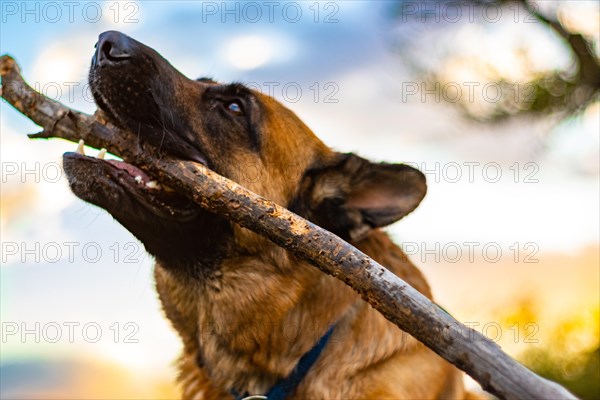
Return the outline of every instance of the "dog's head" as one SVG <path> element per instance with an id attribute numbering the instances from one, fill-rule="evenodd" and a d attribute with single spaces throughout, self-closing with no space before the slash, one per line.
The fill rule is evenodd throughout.
<path id="1" fill-rule="evenodd" d="M 296 115 L 272 98 L 239 84 L 223 84 L 207 79 L 189 80 L 154 50 L 119 32 L 110 31 L 100 35 L 89 74 L 90 85 L 97 104 L 114 124 L 137 133 L 140 140 L 150 142 L 165 156 L 195 161 L 292 210 L 347 240 L 356 241 L 366 236 L 372 229 L 393 223 L 416 208 L 426 193 L 425 177 L 417 170 L 404 164 L 376 164 L 352 154 L 336 153 L 324 145 Z M 229 222 L 205 211 L 179 194 L 157 184 L 137 167 L 121 162 L 107 161 L 68 152 L 64 157 L 64 165 L 72 190 L 78 197 L 104 208 L 144 243 L 148 251 L 166 264 L 195 263 L 215 259 L 228 243 L 235 243 L 235 231 Z"/>

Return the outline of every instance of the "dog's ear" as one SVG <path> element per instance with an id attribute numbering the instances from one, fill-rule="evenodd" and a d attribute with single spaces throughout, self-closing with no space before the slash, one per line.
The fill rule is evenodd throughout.
<path id="1" fill-rule="evenodd" d="M 388 225 L 400 219 L 415 209 L 426 194 L 425 176 L 416 169 L 404 164 L 373 163 L 353 154 L 338 154 L 332 162 L 312 168 L 305 174 L 300 192 L 292 207 L 315 223 L 347 240 L 356 241 L 365 237 L 372 229 Z"/>

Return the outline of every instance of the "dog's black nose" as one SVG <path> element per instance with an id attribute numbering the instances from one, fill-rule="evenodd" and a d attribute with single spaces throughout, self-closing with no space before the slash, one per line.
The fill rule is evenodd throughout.
<path id="1" fill-rule="evenodd" d="M 107 31 L 99 35 L 99 36 L 96 46 L 96 51 L 93 57 L 92 62 L 93 65 L 100 65 L 117 63 L 130 58 L 132 54 L 131 41 L 129 37 L 117 31 Z"/>

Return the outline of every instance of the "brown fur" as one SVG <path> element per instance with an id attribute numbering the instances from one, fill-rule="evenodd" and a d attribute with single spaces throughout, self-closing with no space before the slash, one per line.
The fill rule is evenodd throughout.
<path id="1" fill-rule="evenodd" d="M 279 379 L 289 374 L 301 356 L 311 348 L 332 323 L 337 322 L 335 333 L 316 364 L 302 382 L 293 398 L 354 399 L 465 399 L 460 373 L 438 356 L 388 321 L 344 284 L 296 258 L 272 243 L 242 228 L 235 228 L 237 250 L 220 264 L 219 287 L 182 280 L 158 263 L 155 273 L 158 291 L 166 313 L 183 339 L 184 353 L 179 363 L 183 397 L 187 399 L 221 399 L 229 397 L 224 389 L 240 385 L 252 393 L 265 393 Z M 333 158 L 333 152 L 321 144 L 297 118 L 270 98 L 260 96 L 267 109 L 264 133 L 268 144 L 260 159 L 242 150 L 233 158 L 254 165 L 262 161 L 269 176 L 253 182 L 241 173 L 232 177 L 246 187 L 283 204 L 288 204 L 297 191 L 301 176 L 284 176 L 280 169 L 268 169 L 265 165 L 294 165 L 304 171 L 317 159 Z M 383 231 L 376 230 L 355 245 L 431 299 L 430 289 L 421 273 Z"/>

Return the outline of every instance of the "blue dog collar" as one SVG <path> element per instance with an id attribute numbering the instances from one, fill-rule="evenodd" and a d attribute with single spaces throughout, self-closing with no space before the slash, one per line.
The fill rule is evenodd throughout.
<path id="1" fill-rule="evenodd" d="M 276 383 L 274 387 L 269 390 L 266 395 L 241 395 L 234 390 L 230 391 L 236 400 L 285 400 L 289 395 L 293 393 L 310 369 L 315 363 L 319 356 L 327 345 L 335 327 L 335 323 L 328 330 L 310 350 L 303 355 L 294 369 L 289 376 Z"/>

